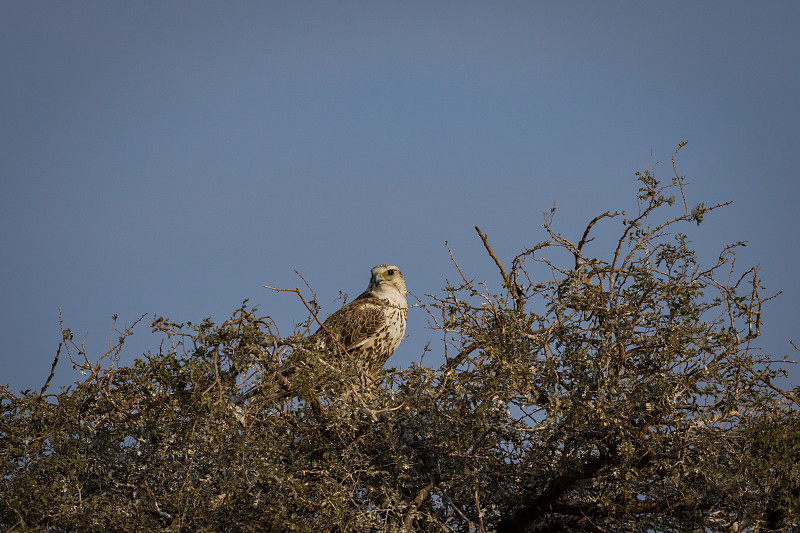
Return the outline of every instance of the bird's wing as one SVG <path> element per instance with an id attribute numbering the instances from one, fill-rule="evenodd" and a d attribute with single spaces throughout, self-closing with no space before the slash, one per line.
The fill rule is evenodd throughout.
<path id="1" fill-rule="evenodd" d="M 324 322 L 324 328 L 320 328 L 314 335 L 322 335 L 326 332 L 348 351 L 359 347 L 368 341 L 386 324 L 384 309 L 387 303 L 366 291 L 357 298 L 334 313 Z"/>

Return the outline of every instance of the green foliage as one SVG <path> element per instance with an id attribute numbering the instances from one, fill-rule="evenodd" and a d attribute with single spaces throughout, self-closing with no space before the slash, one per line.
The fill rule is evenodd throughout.
<path id="1" fill-rule="evenodd" d="M 151 327 L 162 339 L 159 349 L 127 367 L 118 365 L 119 351 L 131 328 L 119 332 L 119 344 L 93 362 L 63 327 L 64 349 L 86 380 L 58 394 L 0 391 L 0 529 L 7 531 L 714 531 L 798 531 L 800 508 L 800 419 L 797 395 L 773 385 L 782 372 L 780 362 L 752 347 L 760 332 L 762 297 L 757 267 L 738 274 L 733 268 L 737 244 L 723 248 L 715 264 L 701 265 L 686 236 L 672 229 L 682 223 L 699 222 L 718 206 L 688 209 L 680 176 L 663 185 L 649 169 L 638 175 L 637 213 L 604 213 L 592 219 L 576 245 L 553 227 L 554 210 L 545 216 L 546 239 L 514 258 L 508 271 L 478 229 L 486 250 L 499 269 L 499 291 L 469 279 L 454 260 L 460 278 L 425 304 L 431 326 L 441 334 L 442 367 L 389 371 L 373 383 L 347 355 L 318 349 L 298 334 L 282 341 L 272 320 L 243 305 L 224 323 L 181 324 L 157 317 Z M 622 220 L 619 234 L 606 255 L 589 255 L 585 249 L 596 224 Z"/>

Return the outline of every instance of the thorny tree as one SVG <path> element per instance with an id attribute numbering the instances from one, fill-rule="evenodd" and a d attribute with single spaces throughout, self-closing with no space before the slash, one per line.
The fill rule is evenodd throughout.
<path id="1" fill-rule="evenodd" d="M 738 273 L 734 267 L 737 244 L 723 248 L 716 263 L 700 265 L 679 225 L 700 224 L 707 213 L 721 206 L 688 208 L 679 174 L 663 185 L 649 169 L 639 175 L 636 213 L 605 212 L 591 220 L 580 238 L 571 240 L 555 231 L 552 212 L 545 217 L 546 239 L 504 265 L 481 230 L 477 231 L 499 272 L 499 291 L 472 281 L 453 260 L 460 279 L 425 304 L 432 327 L 442 335 L 442 367 L 388 371 L 378 383 L 363 379 L 358 364 L 335 350 L 322 351 L 302 341 L 302 333 L 317 322 L 315 303 L 294 290 L 313 313 L 307 324 L 284 341 L 271 319 L 243 306 L 225 323 L 180 324 L 158 317 L 152 327 L 165 336 L 159 349 L 126 368 L 116 363 L 128 329 L 120 332 L 119 343 L 94 363 L 66 328 L 62 348 L 87 378 L 59 394 L 1 391 L 0 529 L 7 531 L 566 531 L 800 531 L 800 426 L 798 388 L 783 391 L 774 382 L 783 373 L 781 361 L 756 349 L 765 298 L 756 267 Z M 587 245 L 601 226 L 620 229 L 607 253 L 589 254 Z M 278 388 L 293 392 L 279 401 L 259 392 Z"/>

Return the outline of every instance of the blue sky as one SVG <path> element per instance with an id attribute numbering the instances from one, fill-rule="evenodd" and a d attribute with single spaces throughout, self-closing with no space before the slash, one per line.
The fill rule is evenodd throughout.
<path id="1" fill-rule="evenodd" d="M 496 272 L 472 227 L 480 226 L 504 261 L 544 238 L 542 213 L 557 205 L 556 226 L 577 240 L 587 221 L 603 211 L 634 208 L 634 173 L 645 168 L 652 153 L 660 178 L 671 178 L 669 158 L 680 141 L 690 141 L 678 157 L 679 172 L 689 180 L 688 200 L 709 204 L 731 200 L 733 204 L 688 233 L 704 257 L 711 258 L 728 242 L 750 241 L 737 258 L 743 269 L 758 263 L 767 289 L 784 293 L 765 309 L 762 348 L 778 355 L 791 352 L 787 338 L 798 340 L 798 149 L 800 145 L 800 4 L 795 2 L 172 2 L 7 2 L 0 4 L 0 209 L 2 257 L 0 332 L 4 339 L 0 380 L 16 389 L 42 387 L 60 339 L 58 313 L 95 356 L 107 349 L 113 313 L 124 326 L 149 313 L 125 350 L 125 362 L 158 343 L 146 327 L 154 314 L 179 320 L 224 319 L 247 297 L 287 332 L 307 315 L 298 298 L 268 291 L 262 285 L 291 288 L 301 284 L 295 268 L 312 284 L 326 313 L 335 310 L 340 289 L 353 297 L 366 287 L 370 266 L 388 261 L 401 267 L 414 294 L 434 293 L 457 275 L 444 242 L 448 241 L 466 274 L 500 287 Z M 389 363 L 403 367 L 419 359 L 427 342 L 434 348 L 424 362 L 438 365 L 438 334 L 426 328 L 425 312 L 416 308 L 409 317 L 408 337 Z M 76 378 L 64 360 L 55 381 L 61 386 Z M 800 384 L 800 370 L 792 368 L 792 384 Z"/>

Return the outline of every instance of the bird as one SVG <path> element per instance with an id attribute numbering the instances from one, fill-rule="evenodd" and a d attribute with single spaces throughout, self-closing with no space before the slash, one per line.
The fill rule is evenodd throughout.
<path id="1" fill-rule="evenodd" d="M 354 360 L 362 364 L 365 371 L 375 377 L 398 347 L 405 335 L 408 305 L 406 300 L 407 292 L 405 278 L 397 266 L 389 264 L 381 264 L 371 268 L 368 288 L 351 302 L 347 303 L 327 318 L 321 326 L 312 336 L 317 346 L 324 349 L 336 346 L 342 349 Z"/>
<path id="2" fill-rule="evenodd" d="M 376 381 L 377 375 L 405 337 L 408 305 L 405 278 L 397 266 L 389 264 L 382 264 L 371 268 L 368 288 L 356 298 L 329 316 L 314 333 L 307 338 L 308 344 L 320 350 L 343 350 L 350 362 L 355 364 L 361 371 L 359 381 L 368 386 Z M 244 411 L 241 403 L 257 396 L 266 401 L 270 401 L 293 396 L 297 390 L 296 378 L 302 373 L 302 379 L 314 378 L 308 366 L 290 357 L 267 381 L 252 386 L 244 393 L 235 397 L 233 403 L 237 418 L 243 421 Z M 267 345 L 294 345 L 296 341 L 286 342 L 278 340 Z M 326 358 L 328 364 L 340 364 L 341 358 Z"/>

